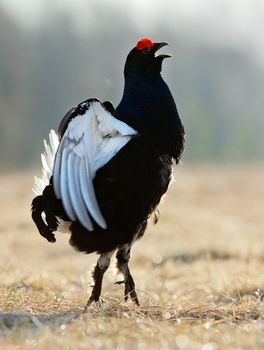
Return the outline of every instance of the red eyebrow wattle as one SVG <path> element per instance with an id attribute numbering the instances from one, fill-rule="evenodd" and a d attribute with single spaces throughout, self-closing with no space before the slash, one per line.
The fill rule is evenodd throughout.
<path id="1" fill-rule="evenodd" d="M 136 44 L 136 48 L 139 50 L 143 50 L 143 49 L 152 47 L 154 45 L 153 41 L 150 38 L 144 37 L 138 40 Z"/>

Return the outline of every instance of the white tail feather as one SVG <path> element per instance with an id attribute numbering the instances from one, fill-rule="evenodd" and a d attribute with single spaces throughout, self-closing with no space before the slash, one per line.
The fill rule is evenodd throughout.
<path id="1" fill-rule="evenodd" d="M 48 184 L 53 172 L 53 169 L 54 161 L 57 149 L 59 144 L 59 140 L 57 135 L 54 130 L 50 130 L 49 135 L 49 142 L 48 144 L 46 140 L 44 140 L 44 151 L 41 155 L 42 171 L 42 175 L 41 179 L 35 176 L 34 178 L 35 182 L 33 189 L 32 187 L 33 192 L 37 195 L 41 195 L 44 189 Z"/>

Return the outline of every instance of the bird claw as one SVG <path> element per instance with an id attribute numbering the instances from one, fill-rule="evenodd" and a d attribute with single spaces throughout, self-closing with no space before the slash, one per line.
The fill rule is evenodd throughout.
<path id="1" fill-rule="evenodd" d="M 84 311 L 88 311 L 87 310 L 93 302 L 94 302 L 96 306 L 100 307 L 104 306 L 103 305 L 106 301 L 101 297 L 98 299 L 92 296 L 91 295 L 87 302 L 84 308 Z"/>
<path id="2" fill-rule="evenodd" d="M 126 294 L 125 293 L 124 301 L 127 302 L 128 298 L 128 296 L 130 296 L 132 301 L 138 306 L 140 306 L 140 303 L 136 293 L 135 290 L 132 290 L 132 291 Z"/>
<path id="3" fill-rule="evenodd" d="M 140 306 L 139 300 L 138 299 L 137 294 L 135 290 L 135 285 L 131 281 L 127 281 L 126 283 L 125 281 L 125 294 L 124 298 L 125 302 L 128 300 L 128 296 L 130 296 L 131 300 L 138 306 Z"/>
<path id="4" fill-rule="evenodd" d="M 130 296 L 132 301 L 138 306 L 140 306 L 140 302 L 139 301 L 136 293 L 134 289 L 131 293 L 130 291 Z"/>
<path id="5" fill-rule="evenodd" d="M 116 281 L 115 284 L 116 285 L 124 284 L 126 282 L 123 280 L 121 281 Z"/>

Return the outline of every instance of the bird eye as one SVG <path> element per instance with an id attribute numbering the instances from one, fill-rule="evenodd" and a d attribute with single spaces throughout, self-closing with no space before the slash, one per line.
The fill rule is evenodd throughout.
<path id="1" fill-rule="evenodd" d="M 144 54 L 149 54 L 151 50 L 151 48 L 149 47 L 142 50 L 143 55 Z"/>

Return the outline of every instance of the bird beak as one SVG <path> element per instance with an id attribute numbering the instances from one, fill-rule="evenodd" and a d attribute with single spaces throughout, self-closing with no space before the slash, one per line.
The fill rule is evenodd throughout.
<path id="1" fill-rule="evenodd" d="M 154 53 L 158 52 L 157 51 L 163 47 L 168 45 L 168 43 L 162 42 L 158 43 L 154 43 L 153 48 Z M 162 59 L 167 58 L 173 57 L 171 55 L 167 54 L 162 54 L 158 55 L 155 55 L 155 57 L 164 58 Z"/>

